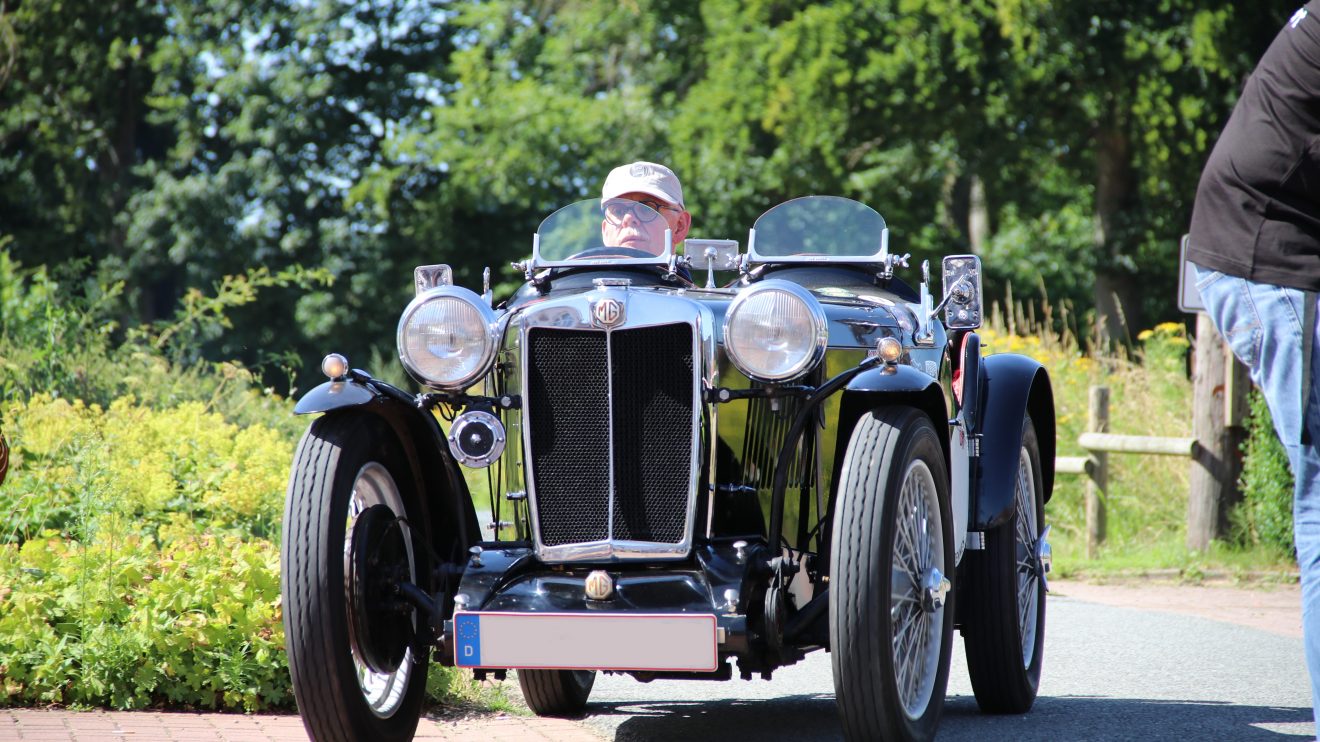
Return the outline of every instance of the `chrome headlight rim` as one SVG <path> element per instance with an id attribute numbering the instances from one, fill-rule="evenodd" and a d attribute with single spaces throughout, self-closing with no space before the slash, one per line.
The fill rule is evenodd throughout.
<path id="1" fill-rule="evenodd" d="M 405 308 L 400 318 L 396 334 L 396 346 L 401 364 L 414 379 L 430 387 L 447 391 L 462 391 L 472 386 L 490 371 L 498 345 L 498 317 L 492 308 L 477 293 L 462 287 L 449 285 L 434 288 L 417 295 Z M 482 347 L 476 364 L 471 372 L 459 378 L 448 380 L 437 380 L 427 376 L 409 356 L 406 350 L 405 338 L 410 321 L 419 310 L 439 299 L 458 299 L 472 307 L 482 319 L 485 329 Z"/>
<path id="2" fill-rule="evenodd" d="M 783 383 L 800 377 L 815 368 L 824 358 L 828 345 L 828 319 L 820 302 L 811 292 L 798 284 L 780 279 L 768 279 L 757 283 L 739 293 L 730 304 L 724 316 L 722 331 L 724 349 L 735 367 L 750 379 L 763 383 Z M 740 309 L 752 299 L 764 293 L 773 291 L 786 293 L 803 303 L 812 320 L 813 329 L 809 351 L 796 363 L 783 373 L 767 374 L 751 367 L 744 358 L 740 358 L 734 343 L 729 342 L 730 337 L 736 337 L 734 325 Z"/>

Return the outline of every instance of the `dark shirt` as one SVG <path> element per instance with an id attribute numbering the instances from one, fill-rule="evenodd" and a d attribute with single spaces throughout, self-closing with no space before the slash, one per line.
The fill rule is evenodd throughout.
<path id="1" fill-rule="evenodd" d="M 1307 290 L 1320 290 L 1320 0 L 1311 1 L 1287 22 L 1249 77 L 1240 98 L 1203 171 L 1194 203 L 1188 258 L 1201 266 L 1254 281 Z"/>

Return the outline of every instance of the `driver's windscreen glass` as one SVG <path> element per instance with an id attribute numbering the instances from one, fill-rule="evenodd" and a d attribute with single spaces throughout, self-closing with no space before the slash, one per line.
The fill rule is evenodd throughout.
<path id="1" fill-rule="evenodd" d="M 822 256 L 843 257 L 872 257 L 880 254 L 886 222 L 881 215 L 866 205 L 849 199 L 831 196 L 811 196 L 788 201 L 765 212 L 755 223 L 754 249 L 758 256 L 767 257 Z"/>
<path id="2" fill-rule="evenodd" d="M 669 256 L 666 246 L 665 232 L 670 227 L 662 214 L 645 204 L 625 199 L 593 200 L 575 203 L 560 209 L 543 221 L 538 229 L 538 256 L 540 264 L 556 264 L 588 261 L 629 262 L 665 262 Z"/>

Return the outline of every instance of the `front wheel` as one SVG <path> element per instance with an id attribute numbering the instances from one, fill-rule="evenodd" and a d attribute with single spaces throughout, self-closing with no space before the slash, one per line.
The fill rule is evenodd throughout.
<path id="1" fill-rule="evenodd" d="M 876 410 L 858 421 L 845 453 L 833 526 L 829 603 L 832 659 L 836 698 L 846 739 L 852 740 L 921 740 L 933 738 L 943 705 L 949 670 L 954 612 L 950 579 L 954 563 L 952 528 L 949 513 L 949 477 L 940 439 L 928 416 L 913 407 L 895 407 Z"/>
<path id="2" fill-rule="evenodd" d="M 1037 695 L 1042 664 L 1046 601 L 1045 570 L 1043 560 L 1043 490 L 1039 444 L 1031 418 L 1024 420 L 1016 477 L 1013 515 L 1007 522 L 988 532 L 985 551 L 968 553 L 966 574 L 969 615 L 963 629 L 969 674 L 977 704 L 985 713 L 1023 713 L 1030 709 Z"/>
<path id="3" fill-rule="evenodd" d="M 425 527 L 412 477 L 391 428 L 376 417 L 338 414 L 313 421 L 296 451 L 287 497 L 281 550 L 282 586 L 287 655 L 297 705 L 310 738 L 317 741 L 410 740 L 415 732 L 424 696 L 429 659 L 417 637 L 425 623 L 415 610 L 391 596 L 391 585 L 406 581 L 426 589 L 423 579 L 429 574 L 423 543 Z"/>
<path id="4" fill-rule="evenodd" d="M 595 679 L 596 671 L 554 670 L 539 670 L 526 669 L 517 671 L 520 687 L 529 708 L 539 716 L 577 716 L 583 712 Z"/>

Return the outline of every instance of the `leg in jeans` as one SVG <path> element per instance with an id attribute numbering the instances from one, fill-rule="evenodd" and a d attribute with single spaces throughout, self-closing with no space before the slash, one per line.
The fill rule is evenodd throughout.
<path id="1" fill-rule="evenodd" d="M 1320 740 L 1320 325 L 1315 330 L 1317 336 L 1313 347 L 1311 385 L 1304 423 L 1310 434 L 1310 444 L 1296 446 L 1296 453 L 1289 447 L 1289 454 L 1296 480 L 1294 507 L 1294 533 L 1301 573 L 1304 633 L 1307 659 L 1312 681 L 1313 707 L 1316 711 L 1317 735 Z M 1320 315 L 1320 303 L 1317 308 Z"/>
<path id="2" fill-rule="evenodd" d="M 1313 350 L 1313 372 L 1303 405 L 1303 332 L 1317 332 L 1316 328 L 1302 328 L 1304 292 L 1254 282 L 1198 267 L 1198 287 L 1210 317 L 1237 357 L 1248 367 L 1253 382 L 1263 390 L 1273 418 L 1276 432 L 1285 446 L 1296 482 L 1294 493 L 1294 532 L 1301 577 L 1304 647 L 1311 680 L 1313 710 L 1320 728 L 1320 658 L 1320 337 Z M 1310 431 L 1309 443 L 1303 444 L 1303 426 Z"/>

